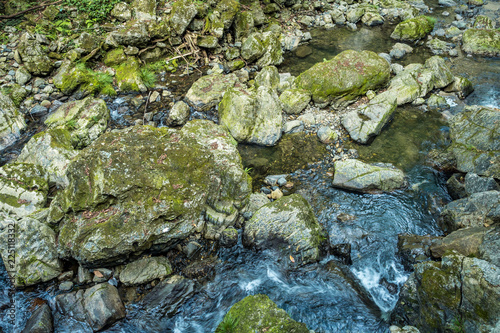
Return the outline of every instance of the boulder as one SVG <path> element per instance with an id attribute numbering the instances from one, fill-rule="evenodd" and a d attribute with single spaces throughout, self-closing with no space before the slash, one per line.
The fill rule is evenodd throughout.
<path id="1" fill-rule="evenodd" d="M 131 20 L 132 16 L 131 10 L 126 2 L 120 2 L 116 4 L 115 4 L 110 14 L 113 17 L 122 22 L 126 22 Z"/>
<path id="2" fill-rule="evenodd" d="M 186 101 L 198 110 L 208 110 L 217 105 L 221 101 L 224 94 L 228 89 L 234 87 L 238 81 L 238 77 L 234 74 L 230 74 L 226 75 L 222 74 L 210 74 L 212 75 L 203 76 L 195 82 L 193 84 L 186 94 Z"/>
<path id="3" fill-rule="evenodd" d="M 433 81 L 434 85 L 434 88 L 442 88 L 447 86 L 455 80 L 455 79 L 450 69 L 446 64 L 443 58 L 439 56 L 435 56 L 428 58 L 425 62 L 425 68 L 432 71 L 434 77 Z"/>
<path id="4" fill-rule="evenodd" d="M 378 95 L 367 104 L 359 107 L 355 110 L 349 112 L 342 117 L 342 124 L 349 134 L 352 139 L 360 143 L 366 144 L 373 137 L 379 135 L 382 129 L 392 120 L 394 112 L 396 111 L 396 96 L 390 92 L 386 91 Z"/>
<path id="5" fill-rule="evenodd" d="M 275 66 L 279 65 L 283 62 L 283 58 L 281 44 L 281 34 L 277 32 L 271 31 L 266 32 L 262 33 L 262 43 L 264 47 L 264 52 L 262 56 L 257 60 L 256 65 L 262 68 L 266 66 L 274 65 Z M 243 54 L 243 45 L 242 47 L 242 56 Z"/>
<path id="6" fill-rule="evenodd" d="M 441 213 L 440 226 L 446 232 L 451 232 L 461 228 L 487 226 L 500 222 L 500 191 L 486 191 L 488 192 L 475 193 L 466 198 L 453 201 L 446 205 Z"/>
<path id="7" fill-rule="evenodd" d="M 225 94 L 219 106 L 219 116 L 221 125 L 227 128 L 236 141 L 269 146 L 275 145 L 281 137 L 282 129 L 282 111 L 279 99 L 275 91 L 268 87 L 260 86 L 256 92 L 247 90 L 243 88 L 233 88 L 228 90 Z"/>
<path id="8" fill-rule="evenodd" d="M 457 169 L 465 173 L 472 172 L 482 176 L 493 177 L 500 180 L 500 110 L 481 106 L 467 106 L 464 111 L 456 115 L 450 119 L 450 135 L 452 143 L 448 150 L 455 156 Z"/>
<path id="9" fill-rule="evenodd" d="M 214 36 L 198 36 L 197 41 L 197 45 L 200 47 L 210 49 L 215 49 L 220 46 L 219 45 L 218 38 Z"/>
<path id="10" fill-rule="evenodd" d="M 190 115 L 190 106 L 182 101 L 178 101 L 180 102 L 176 102 L 170 111 L 168 116 L 167 123 L 170 126 L 181 126 L 185 124 L 188 120 Z"/>
<path id="11" fill-rule="evenodd" d="M 293 194 L 267 204 L 263 206 L 254 213 L 250 220 L 246 222 L 243 235 L 243 245 L 254 248 L 258 250 L 262 250 L 272 246 L 278 246 L 281 251 L 286 257 L 291 256 L 296 263 L 308 263 L 320 260 L 320 253 L 322 245 L 326 242 L 326 233 L 322 225 L 318 222 L 310 205 L 300 194 Z"/>
<path id="12" fill-rule="evenodd" d="M 150 39 L 145 22 L 134 20 L 130 20 L 120 29 L 115 30 L 108 35 L 119 45 L 130 46 L 141 46 L 147 44 Z"/>
<path id="13" fill-rule="evenodd" d="M 172 10 L 170 16 L 169 24 L 175 33 L 180 36 L 184 33 L 186 29 L 198 12 L 196 5 L 192 1 L 188 0 L 181 0 L 175 2 L 172 6 Z"/>
<path id="14" fill-rule="evenodd" d="M 431 259 L 431 253 L 430 249 L 432 245 L 439 241 L 440 237 L 425 235 L 424 236 L 404 234 L 400 234 L 398 237 L 398 244 L 397 242 L 398 251 L 397 253 L 400 258 L 405 269 L 409 271 L 413 271 L 413 265 L 422 262 L 427 261 Z"/>
<path id="15" fill-rule="evenodd" d="M 6 148 L 14 143 L 20 136 L 23 129 L 27 126 L 25 122 L 24 117 L 18 111 L 11 98 L 7 96 L 0 92 L 0 151 Z"/>
<path id="16" fill-rule="evenodd" d="M 462 49 L 467 53 L 484 56 L 489 56 L 491 57 L 500 56 L 500 31 L 496 30 L 476 29 L 467 29 L 463 34 L 462 43 L 463 41 Z"/>
<path id="17" fill-rule="evenodd" d="M 249 202 L 245 209 L 245 212 L 243 213 L 243 217 L 248 220 L 249 219 L 253 216 L 253 214 L 257 211 L 263 206 L 269 203 L 269 200 L 266 194 L 258 192 L 259 193 L 252 193 L 249 198 Z"/>
<path id="18" fill-rule="evenodd" d="M 17 48 L 17 52 L 18 51 L 25 68 L 33 75 L 48 75 L 52 71 L 53 65 L 52 60 L 50 59 L 40 43 L 35 36 L 28 32 L 26 32 L 20 37 L 20 42 Z"/>
<path id="19" fill-rule="evenodd" d="M 390 37 L 397 40 L 410 41 L 415 41 L 421 39 L 425 37 L 433 30 L 435 21 L 431 18 L 426 16 L 417 16 L 419 17 L 409 19 L 402 22 L 397 25 Z"/>
<path id="20" fill-rule="evenodd" d="M 243 42 L 241 48 L 241 55 L 245 60 L 249 62 L 253 62 L 258 59 L 264 54 L 266 50 L 262 40 L 262 34 L 257 32 L 249 35 Z"/>
<path id="21" fill-rule="evenodd" d="M 295 88 L 291 88 L 284 91 L 280 96 L 280 100 L 283 106 L 283 110 L 288 114 L 292 115 L 301 113 L 305 109 L 309 103 L 311 99 L 311 95 L 307 91 L 300 89 Z"/>
<path id="22" fill-rule="evenodd" d="M 161 282 L 144 298 L 143 303 L 147 313 L 152 316 L 162 318 L 160 317 L 165 317 L 169 318 L 175 315 L 178 311 L 179 307 L 191 298 L 195 291 L 195 286 L 194 282 L 177 275 L 175 275 L 169 279 Z"/>
<path id="23" fill-rule="evenodd" d="M 110 325 L 126 316 L 125 308 L 119 296 L 117 288 L 108 283 L 100 283 L 86 290 L 83 296 L 83 304 L 87 317 L 87 321 L 94 331 L 98 331 L 105 327 Z"/>
<path id="24" fill-rule="evenodd" d="M 378 163 L 368 164 L 355 159 L 348 159 L 344 161 L 335 161 L 334 166 L 335 170 L 333 182 L 333 186 L 349 190 L 361 192 L 386 191 L 392 191 L 406 186 L 407 184 L 403 171 L 396 168 L 391 164 Z"/>
<path id="25" fill-rule="evenodd" d="M 22 86 L 23 85 L 25 85 L 31 78 L 32 77 L 30 73 L 23 67 L 19 67 L 16 71 L 15 75 L 15 79 L 18 84 Z"/>
<path id="26" fill-rule="evenodd" d="M 53 79 L 54 84 L 63 94 L 69 95 L 76 89 L 83 84 L 89 81 L 88 73 L 80 67 L 69 61 L 64 61 L 59 69 Z"/>
<path id="27" fill-rule="evenodd" d="M 488 229 L 482 226 L 478 227 L 473 227 L 461 229 L 452 232 L 447 236 L 436 241 L 430 247 L 430 252 L 434 258 L 441 258 L 446 254 L 452 251 L 454 251 L 468 257 L 479 257 L 479 248 L 483 242 L 485 234 Z"/>
<path id="28" fill-rule="evenodd" d="M 129 57 L 126 62 L 123 63 L 116 68 L 116 79 L 117 85 L 119 90 L 123 92 L 128 92 L 132 91 L 139 92 L 146 92 L 147 88 L 144 83 L 142 78 L 142 74 L 140 70 L 140 64 L 138 59 L 134 57 Z"/>
<path id="29" fill-rule="evenodd" d="M 162 279 L 171 274 L 172 274 L 172 268 L 167 258 L 163 257 L 147 257 L 135 261 L 126 265 L 120 273 L 120 280 L 125 286 L 136 285 L 147 283 L 157 279 Z"/>
<path id="30" fill-rule="evenodd" d="M 460 99 L 464 99 L 474 91 L 474 88 L 472 82 L 466 78 L 465 77 L 457 76 L 451 84 L 447 86 L 444 90 L 446 92 L 455 92 Z"/>
<path id="31" fill-rule="evenodd" d="M 53 319 L 52 312 L 48 304 L 44 303 L 37 308 L 30 317 L 27 322 L 24 329 L 23 329 L 22 333 L 53 333 L 54 331 Z"/>
<path id="32" fill-rule="evenodd" d="M 156 20 L 156 4 L 157 6 L 156 0 L 134 0 L 131 5 L 131 7 L 135 14 L 135 18 L 140 21 L 145 21 Z"/>
<path id="33" fill-rule="evenodd" d="M 70 162 L 79 153 L 73 149 L 70 132 L 62 127 L 41 132 L 33 136 L 23 148 L 16 162 L 29 163 L 40 166 L 48 176 L 49 184 L 55 184 L 59 186 L 64 187 L 68 184 L 68 180 L 66 176 L 66 170 Z"/>
<path id="34" fill-rule="evenodd" d="M 234 304 L 218 326 L 216 331 L 232 332 L 237 333 L 251 333 L 265 331 L 280 333 L 308 333 L 310 332 L 306 325 L 302 323 L 294 321 L 285 311 L 277 306 L 268 296 L 261 294 L 248 296 Z"/>
<path id="35" fill-rule="evenodd" d="M 240 11 L 240 5 L 239 1 L 235 0 L 219 0 L 215 9 L 220 15 L 220 18 L 224 28 L 224 30 L 228 30 L 231 26 L 236 16 Z"/>
<path id="36" fill-rule="evenodd" d="M 265 66 L 255 77 L 255 87 L 257 88 L 261 86 L 268 87 L 276 90 L 280 82 L 280 78 L 278 70 L 275 66 Z"/>
<path id="37" fill-rule="evenodd" d="M 244 38 L 248 37 L 248 36 L 254 29 L 254 16 L 252 11 L 246 11 L 242 12 L 238 12 L 234 24 L 235 36 L 236 42 L 240 41 Z"/>
<path id="38" fill-rule="evenodd" d="M 332 59 L 315 65 L 298 76 L 296 80 L 297 87 L 304 89 L 312 95 L 314 102 L 319 103 L 334 101 L 342 102 L 351 100 L 358 96 L 364 95 L 369 90 L 376 89 L 386 84 L 390 76 L 390 67 L 387 61 L 373 52 L 369 51 L 356 52 L 350 49 L 339 54 Z"/>
<path id="39" fill-rule="evenodd" d="M 488 228 L 484 236 L 483 242 L 479 247 L 479 258 L 487 261 L 499 267 L 500 267 L 500 230 L 498 226 L 494 227 Z"/>
<path id="40" fill-rule="evenodd" d="M 24 217 L 44 207 L 47 199 L 48 187 L 48 180 L 46 175 L 40 166 L 36 166 L 31 164 L 17 163 L 13 163 L 0 167 L 0 210 L 19 217 Z"/>
<path id="41" fill-rule="evenodd" d="M 25 287 L 48 281 L 58 276 L 62 271 L 62 264 L 59 259 L 57 253 L 57 247 L 56 234 L 48 225 L 30 217 L 25 217 L 18 221 L 10 217 L 4 213 L 0 212 L 0 253 L 7 270 L 15 287 Z M 15 262 L 11 261 L 13 255 L 15 256 Z M 14 250 L 14 254 L 10 252 Z"/>
<path id="42" fill-rule="evenodd" d="M 54 112 L 49 115 L 45 122 L 49 129 L 58 128 L 62 128 L 66 129 L 70 132 L 71 142 L 74 148 L 81 149 L 87 146 L 104 132 L 107 126 L 110 115 L 109 111 L 104 100 L 88 97 L 82 100 L 70 102 L 63 104 Z"/>
<path id="43" fill-rule="evenodd" d="M 464 182 L 464 187 L 467 194 L 468 195 L 481 192 L 489 191 L 493 190 L 500 191 L 500 185 L 491 177 L 481 177 L 476 174 L 472 173 L 468 173 L 465 177 Z"/>
<path id="44" fill-rule="evenodd" d="M 251 179 L 243 169 L 235 142 L 223 128 L 207 121 L 197 120 L 188 123 L 180 130 L 142 126 L 132 127 L 103 134 L 80 154 L 69 166 L 67 171 L 69 185 L 55 197 L 50 206 L 49 221 L 55 223 L 60 221 L 59 248 L 62 257 L 73 257 L 83 265 L 95 267 L 111 263 L 116 265 L 127 260 L 127 255 L 138 254 L 148 249 L 167 250 L 196 231 L 201 232 L 205 226 L 204 215 L 208 208 L 217 212 L 225 221 L 231 219 L 244 206 L 251 189 Z"/>

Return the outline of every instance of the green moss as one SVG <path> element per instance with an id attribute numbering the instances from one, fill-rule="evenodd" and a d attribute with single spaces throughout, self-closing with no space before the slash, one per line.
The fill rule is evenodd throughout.
<path id="1" fill-rule="evenodd" d="M 391 34 L 391 38 L 408 41 L 413 41 L 424 38 L 425 36 L 433 30 L 436 19 L 426 16 L 420 16 L 415 18 L 409 19 L 402 22 L 397 25 L 393 33 Z"/>
<path id="2" fill-rule="evenodd" d="M 127 60 L 127 58 L 122 48 L 118 48 L 112 50 L 107 53 L 104 59 L 105 66 L 114 67 L 118 65 L 119 65 Z"/>
<path id="3" fill-rule="evenodd" d="M 129 57 L 126 61 L 116 68 L 116 78 L 117 84 L 120 90 L 125 92 L 128 91 L 141 91 L 140 86 L 143 85 L 142 78 L 142 74 L 140 70 L 140 65 L 137 59 L 133 57 Z"/>

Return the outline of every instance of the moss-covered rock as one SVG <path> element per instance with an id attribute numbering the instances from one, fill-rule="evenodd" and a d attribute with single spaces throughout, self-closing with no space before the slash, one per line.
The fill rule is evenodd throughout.
<path id="1" fill-rule="evenodd" d="M 249 34 L 253 32 L 254 28 L 254 16 L 252 12 L 250 11 L 246 11 L 244 12 L 239 12 L 236 16 L 236 18 L 234 26 L 236 41 L 240 41 L 244 38 L 248 37 Z"/>
<path id="2" fill-rule="evenodd" d="M 415 41 L 423 38 L 433 30 L 434 26 L 435 20 L 426 16 L 421 16 L 406 20 L 398 24 L 391 35 L 391 38 L 398 40 L 409 41 Z"/>
<path id="3" fill-rule="evenodd" d="M 500 30 L 473 29 L 467 29 L 463 34 L 463 39 L 462 37 L 463 44 L 462 48 L 465 52 L 477 55 L 488 56 L 500 56 Z"/>
<path id="4" fill-rule="evenodd" d="M 306 91 L 302 89 L 292 88 L 284 91 L 280 96 L 280 100 L 283 106 L 283 110 L 288 114 L 298 114 L 306 108 L 309 103 L 311 99 L 311 95 Z"/>
<path id="5" fill-rule="evenodd" d="M 116 48 L 106 53 L 104 60 L 105 65 L 111 67 L 117 66 L 126 61 L 127 57 L 124 52 L 123 48 Z"/>
<path id="6" fill-rule="evenodd" d="M 218 39 L 217 37 L 213 36 L 199 36 L 197 39 L 197 45 L 204 48 L 213 49 L 217 48 L 219 46 Z"/>
<path id="7" fill-rule="evenodd" d="M 15 287 L 25 287 L 48 281 L 58 276 L 62 271 L 62 264 L 58 258 L 56 243 L 56 234 L 48 225 L 30 217 L 25 217 L 18 221 L 1 212 L 0 213 L 0 253 Z M 13 256 L 9 250 L 15 250 L 14 254 L 15 260 L 12 260 Z"/>
<path id="8" fill-rule="evenodd" d="M 148 33 L 146 24 L 144 22 L 135 20 L 131 20 L 126 23 L 122 28 L 114 31 L 109 34 L 114 40 L 118 44 L 126 46 L 128 45 L 135 46 L 140 46 L 144 45 L 148 43 L 151 37 Z"/>
<path id="9" fill-rule="evenodd" d="M 120 21 L 125 22 L 131 20 L 132 16 L 132 13 L 129 7 L 129 5 L 125 2 L 122 2 L 115 4 L 110 14 L 113 17 Z"/>
<path id="10" fill-rule="evenodd" d="M 217 73 L 201 77 L 194 83 L 186 94 L 186 100 L 197 109 L 202 110 L 207 110 L 217 105 L 222 99 L 223 95 L 227 89 L 234 87 L 238 80 L 237 76 L 233 74 L 226 75 Z"/>
<path id="11" fill-rule="evenodd" d="M 214 225 L 221 221 L 220 229 L 227 227 L 226 223 L 244 204 L 251 189 L 250 178 L 243 170 L 240 157 L 236 149 L 236 143 L 224 129 L 208 121 L 192 121 L 179 130 L 138 126 L 103 134 L 80 154 L 68 167 L 69 185 L 51 202 L 49 220 L 52 224 L 61 221 L 59 240 L 60 254 L 64 257 L 72 257 L 87 266 L 124 262 L 130 254 L 138 254 L 151 248 L 158 250 L 169 248 L 196 231 L 203 232 L 206 223 L 214 233 L 220 231 Z M 221 215 L 223 219 L 206 221 L 203 217 L 209 208 Z"/>
<path id="12" fill-rule="evenodd" d="M 240 10 L 240 4 L 238 0 L 219 0 L 215 10 L 220 13 L 220 17 L 223 24 L 225 30 L 228 30 L 232 24 L 237 14 Z"/>
<path id="13" fill-rule="evenodd" d="M 475 18 L 473 26 L 474 29 L 494 29 L 494 26 L 495 24 L 492 19 L 487 16 L 483 15 L 477 15 Z"/>
<path id="14" fill-rule="evenodd" d="M 472 83 L 469 79 L 466 78 L 461 76 L 457 76 L 451 84 L 447 86 L 444 90 L 446 92 L 455 92 L 460 99 L 464 99 L 470 94 L 474 91 L 474 87 Z"/>
<path id="15" fill-rule="evenodd" d="M 257 32 L 251 34 L 243 41 L 241 49 L 241 56 L 249 62 L 253 62 L 259 58 L 264 54 L 266 50 L 265 46 L 263 42 L 262 34 Z"/>
<path id="16" fill-rule="evenodd" d="M 52 71 L 53 65 L 52 61 L 47 55 L 47 53 L 42 46 L 32 34 L 26 32 L 20 37 L 20 42 L 17 49 L 21 58 L 25 68 L 33 75 L 48 75 Z"/>
<path id="17" fill-rule="evenodd" d="M 259 67 L 263 67 L 272 65 L 276 65 L 276 66 L 281 64 L 283 60 L 281 44 L 280 39 L 280 32 L 267 31 L 262 34 L 262 43 L 264 47 L 264 52 L 262 56 L 258 59 L 256 63 Z"/>
<path id="18" fill-rule="evenodd" d="M 65 61 L 60 68 L 56 74 L 53 79 L 54 85 L 65 94 L 69 95 L 81 85 L 89 81 L 90 79 L 88 73 L 84 70 L 69 61 Z"/>
<path id="19" fill-rule="evenodd" d="M 197 8 L 193 2 L 189 0 L 181 0 L 177 1 L 173 4 L 170 18 L 169 23 L 172 29 L 177 35 L 181 36 L 197 13 Z"/>
<path id="20" fill-rule="evenodd" d="M 18 111 L 18 110 L 10 97 L 7 96 L 0 92 L 0 151 L 11 145 L 19 138 L 22 130 L 27 126 L 25 122 L 24 117 Z"/>
<path id="21" fill-rule="evenodd" d="M 390 67 L 387 61 L 373 52 L 369 51 L 365 51 L 359 52 L 351 50 L 347 50 L 334 57 L 333 59 L 315 65 L 311 68 L 299 75 L 296 80 L 296 85 L 312 94 L 312 97 L 315 102 L 320 103 L 339 100 L 339 102 L 351 100 L 358 96 L 363 95 L 369 90 L 377 89 L 387 83 L 390 76 Z"/>
<path id="22" fill-rule="evenodd" d="M 442 258 L 444 255 L 453 251 L 457 252 L 465 256 L 474 257 L 480 257 L 480 247 L 483 242 L 486 233 L 488 229 L 483 226 L 466 228 L 452 232 L 444 238 L 438 239 L 430 246 L 430 252 L 434 258 Z"/>
<path id="23" fill-rule="evenodd" d="M 439 56 L 434 56 L 427 59 L 424 64 L 425 68 L 432 71 L 434 77 L 433 82 L 434 88 L 442 88 L 447 86 L 454 81 L 454 77 L 450 69 L 446 63 L 444 59 Z"/>
<path id="24" fill-rule="evenodd" d="M 293 194 L 267 204 L 263 206 L 254 213 L 252 217 L 245 225 L 243 240 L 244 245 L 258 250 L 262 250 L 268 247 L 277 246 L 286 257 L 291 256 L 296 263 L 308 263 L 316 261 L 320 259 L 321 248 L 326 241 L 326 234 L 322 225 L 318 222 L 310 205 L 300 194 Z"/>
<path id="25" fill-rule="evenodd" d="M 143 84 L 142 75 L 140 69 L 140 64 L 136 57 L 129 57 L 126 62 L 123 63 L 116 68 L 116 82 L 119 90 L 125 92 L 136 91 L 136 92 L 143 91 L 141 92 L 147 91 L 147 87 Z"/>
<path id="26" fill-rule="evenodd" d="M 44 172 L 41 167 L 30 164 L 18 163 L 8 164 L 0 168 L 0 210 L 21 217 L 27 216 L 37 210 L 43 208 L 47 200 L 48 184 L 47 176 Z"/>
<path id="27" fill-rule="evenodd" d="M 134 11 L 136 19 L 142 21 L 156 20 L 156 11 L 157 1 L 155 0 L 134 0 L 131 5 L 131 9 Z"/>
<path id="28" fill-rule="evenodd" d="M 255 87 L 257 88 L 261 86 L 263 86 L 268 87 L 276 90 L 280 82 L 280 79 L 278 69 L 274 66 L 266 66 L 256 75 L 255 80 Z"/>

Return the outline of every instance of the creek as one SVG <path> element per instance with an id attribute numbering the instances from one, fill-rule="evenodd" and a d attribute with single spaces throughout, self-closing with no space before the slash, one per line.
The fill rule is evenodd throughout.
<path id="1" fill-rule="evenodd" d="M 432 148 L 446 144 L 447 128 L 441 113 L 413 107 L 398 108 L 395 120 L 367 147 L 348 142 L 348 147 L 357 149 L 361 160 L 371 162 L 390 162 L 403 169 L 408 176 L 409 184 L 408 189 L 382 194 L 358 194 L 335 189 L 327 172 L 331 166 L 322 162 L 322 154 L 328 153 L 315 137 L 301 138 L 303 148 L 292 150 L 290 146 L 269 148 L 241 147 L 244 163 L 255 156 L 267 159 L 272 167 L 255 172 L 254 178 L 260 188 L 262 177 L 268 174 L 287 173 L 295 186 L 295 191 L 303 195 L 312 205 L 318 220 L 326 227 L 332 244 L 351 243 L 352 265 L 347 266 L 350 274 L 340 274 L 326 263 L 335 258 L 329 255 L 318 263 L 295 268 L 290 265 L 290 260 L 271 250 L 256 253 L 242 246 L 240 241 L 233 249 L 219 249 L 215 279 L 199 286 L 196 294 L 180 307 L 179 312 L 172 318 L 160 320 L 148 317 L 138 304 L 127 305 L 127 318 L 104 332 L 213 332 L 231 306 L 248 295 L 265 293 L 280 307 L 286 310 L 293 319 L 306 323 L 309 329 L 319 332 L 386 332 L 389 326 L 386 320 L 397 300 L 400 288 L 410 273 L 404 269 L 396 254 L 398 234 L 435 235 L 442 234 L 436 223 L 441 207 L 450 200 L 444 185 L 445 177 L 425 164 L 425 155 Z M 354 33 L 340 27 L 330 31 L 314 31 L 310 56 L 300 59 L 291 54 L 281 67 L 279 72 L 291 72 L 294 76 L 325 58 L 329 59 L 345 49 L 369 50 L 388 53 L 394 42 L 389 39 L 391 27 L 362 28 Z M 452 72 L 469 77 L 476 89 L 464 103 L 500 107 L 500 60 L 460 56 L 452 60 Z M 56 291 L 38 288 L 15 292 L 17 327 L 24 327 L 32 300 L 37 297 L 45 299 L 53 306 Z M 4 267 L 0 266 L 0 332 L 10 332 L 14 329 L 5 320 L 11 289 Z M 88 332 L 88 327 L 56 316 L 56 332 Z M 420 47 L 400 63 L 422 62 L 431 55 L 427 49 Z M 460 112 L 462 102 L 450 99 L 450 113 Z M 338 219 L 340 214 L 352 217 L 348 220 Z M 364 290 L 361 294 L 353 285 L 358 285 Z M 369 302 L 361 295 L 368 292 Z M 115 105 L 120 105 L 122 100 L 114 100 Z M 303 154 L 308 150 L 313 150 L 313 154 Z"/>

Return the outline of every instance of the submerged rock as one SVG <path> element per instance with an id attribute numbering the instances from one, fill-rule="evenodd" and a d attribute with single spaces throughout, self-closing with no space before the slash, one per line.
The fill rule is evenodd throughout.
<path id="1" fill-rule="evenodd" d="M 398 40 L 409 41 L 415 41 L 423 38 L 434 29 L 434 22 L 432 18 L 425 16 L 420 16 L 418 17 L 409 19 L 402 22 L 398 24 L 391 35 L 391 38 Z"/>
<path id="2" fill-rule="evenodd" d="M 205 223 L 203 217 L 208 209 L 216 212 L 227 221 L 242 208 L 251 190 L 251 180 L 243 169 L 235 142 L 226 131 L 211 122 L 198 120 L 186 124 L 181 130 L 137 126 L 104 134 L 83 151 L 68 167 L 69 186 L 58 194 L 50 206 L 49 222 L 56 223 L 60 221 L 59 247 L 62 257 L 73 257 L 86 266 L 125 262 L 130 254 L 139 254 L 147 249 L 166 250 L 196 231 L 204 231 Z M 223 230 L 228 224 L 216 225 L 217 221 L 207 221 L 211 229 Z"/>
<path id="3" fill-rule="evenodd" d="M 396 168 L 391 164 L 378 163 L 368 164 L 355 159 L 348 159 L 344 161 L 338 161 L 334 163 L 335 170 L 333 182 L 333 186 L 345 189 L 362 192 L 381 191 L 390 191 L 405 187 L 407 184 L 403 171 Z"/>
<path id="4" fill-rule="evenodd" d="M 467 29 L 463 34 L 463 39 L 462 37 L 463 45 L 462 47 L 465 52 L 477 55 L 488 56 L 500 56 L 500 31 L 496 30 L 476 29 Z"/>
<path id="5" fill-rule="evenodd" d="M 161 282 L 144 298 L 143 303 L 146 309 L 146 311 L 156 317 L 167 317 L 169 318 L 175 315 L 178 311 L 179 307 L 192 297 L 195 291 L 195 286 L 194 282 L 177 275 L 175 275 L 169 279 Z"/>
<path id="6" fill-rule="evenodd" d="M 217 328 L 217 331 L 221 330 L 237 333 L 252 333 L 264 330 L 277 333 L 308 333 L 310 332 L 306 325 L 302 323 L 294 321 L 283 309 L 277 307 L 277 305 L 265 295 L 258 294 L 256 295 L 248 296 L 235 304 L 231 308 Z"/>
<path id="7" fill-rule="evenodd" d="M 14 143 L 20 136 L 23 129 L 27 126 L 25 122 L 24 117 L 18 111 L 11 98 L 7 96 L 0 92 L 0 151 L 6 148 Z"/>
<path id="8" fill-rule="evenodd" d="M 356 52 L 352 50 L 348 50 L 341 53 L 328 61 L 316 64 L 311 68 L 299 75 L 296 80 L 297 86 L 309 92 L 316 103 L 321 103 L 333 101 L 341 102 L 351 100 L 358 96 L 363 95 L 369 90 L 377 89 L 382 86 L 388 81 L 390 74 L 390 67 L 387 61 L 373 52 L 369 51 Z"/>
<path id="9" fill-rule="evenodd" d="M 313 262 L 319 260 L 321 248 L 326 240 L 326 233 L 322 225 L 318 222 L 310 205 L 300 194 L 293 194 L 265 205 L 255 212 L 252 217 L 245 225 L 243 236 L 243 241 L 244 245 L 261 250 L 271 246 L 278 246 L 283 253 L 293 256 L 295 261 L 306 263 Z"/>

